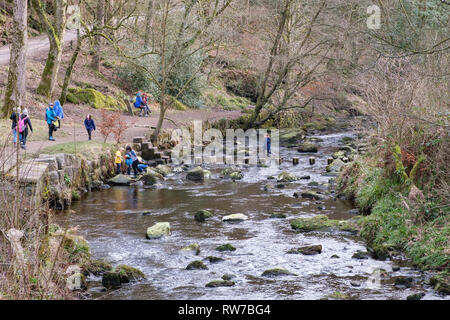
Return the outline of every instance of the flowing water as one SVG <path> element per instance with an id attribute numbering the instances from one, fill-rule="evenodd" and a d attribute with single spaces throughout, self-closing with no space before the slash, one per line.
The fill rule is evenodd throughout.
<path id="1" fill-rule="evenodd" d="M 248 166 L 243 169 L 244 180 L 235 182 L 219 179 L 220 168 L 210 168 L 213 173 L 211 180 L 200 184 L 186 181 L 184 173 L 172 175 L 156 189 L 145 189 L 139 186 L 129 187 L 114 187 L 110 189 L 87 194 L 83 200 L 73 205 L 74 214 L 66 212 L 58 215 L 57 222 L 64 226 L 80 226 L 80 232 L 89 241 L 94 259 L 105 259 L 114 265 L 127 264 L 141 269 L 148 279 L 111 291 L 99 292 L 102 278 L 90 278 L 91 298 L 107 299 L 321 299 L 339 291 L 352 299 L 404 299 L 410 294 L 420 292 L 426 293 L 425 299 L 442 299 L 423 283 L 430 275 L 403 265 L 398 261 L 357 260 L 351 257 L 356 251 L 367 251 L 364 243 L 357 236 L 343 232 L 321 232 L 299 233 L 293 231 L 289 223 L 290 219 L 324 214 L 334 219 L 348 219 L 353 217 L 351 202 L 337 199 L 329 182 L 330 176 L 324 175 L 328 157 L 339 148 L 341 138 L 352 133 L 319 136 L 319 153 L 312 155 L 298 153 L 296 149 L 281 148 L 281 156 L 285 159 L 300 158 L 300 165 L 294 167 L 290 161 L 285 161 L 278 167 L 263 168 Z M 299 177 L 308 175 L 312 178 L 287 184 L 284 189 L 270 188 L 265 192 L 264 186 L 273 182 L 268 176 L 276 176 L 282 171 L 292 172 Z M 145 240 L 146 229 L 157 222 L 170 222 L 173 235 L 157 240 Z M 319 202 L 293 198 L 293 192 L 306 189 L 315 189 L 327 195 L 327 199 Z M 319 243 L 324 247 L 321 254 L 311 256 L 285 253 L 290 249 Z M 185 267 L 194 260 L 202 260 L 208 256 L 222 257 L 224 261 L 214 264 L 204 261 L 209 269 L 188 271 Z M 224 274 L 235 274 L 235 287 L 205 288 L 208 282 L 221 279 Z M 260 276 L 263 271 L 275 267 L 283 267 L 296 275 L 268 278 Z M 232 224 L 222 222 L 222 216 L 241 212 L 249 217 L 247 221 Z M 394 279 L 399 276 L 414 277 L 412 288 L 397 289 L 394 285 Z M 200 209 L 210 210 L 215 216 L 204 223 L 197 223 L 192 216 Z M 180 248 L 197 242 L 201 248 L 200 254 L 180 252 Z M 218 252 L 214 248 L 225 243 L 231 243 L 237 250 L 233 252 Z M 272 213 L 283 213 L 287 215 L 287 219 L 270 219 Z M 311 166 L 308 160 L 310 156 L 316 157 L 316 164 Z M 312 181 L 319 182 L 319 187 L 307 186 Z M 401 264 L 401 270 L 394 272 L 392 268 Z M 386 271 L 378 276 L 380 268 Z"/>

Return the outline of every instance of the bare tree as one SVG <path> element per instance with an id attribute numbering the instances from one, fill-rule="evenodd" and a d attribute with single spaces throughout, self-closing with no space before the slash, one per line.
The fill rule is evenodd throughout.
<path id="1" fill-rule="evenodd" d="M 45 10 L 44 3 L 40 0 L 32 0 L 32 5 L 38 16 L 40 21 L 44 28 L 48 36 L 50 45 L 48 55 L 46 62 L 37 91 L 40 94 L 50 98 L 52 95 L 54 90 L 61 61 L 66 23 L 67 0 L 54 0 L 53 3 L 55 12 L 54 13 L 54 18 L 50 17 Z"/>
<path id="2" fill-rule="evenodd" d="M 100 62 L 101 42 L 102 38 L 100 35 L 96 35 L 94 38 L 93 54 L 91 66 L 94 70 L 99 71 L 100 66 Z M 97 2 L 97 7 L 96 18 L 95 29 L 101 30 L 104 25 L 105 15 L 105 0 L 100 0 L 98 1 Z"/>
<path id="3" fill-rule="evenodd" d="M 12 40 L 10 54 L 10 59 L 8 77 L 8 81 L 5 96 L 5 101 L 2 112 L 3 117 L 7 117 L 13 109 L 22 105 L 22 102 L 26 93 L 25 83 L 26 79 L 26 62 L 27 32 L 27 0 L 14 0 L 14 14 L 12 34 Z"/>

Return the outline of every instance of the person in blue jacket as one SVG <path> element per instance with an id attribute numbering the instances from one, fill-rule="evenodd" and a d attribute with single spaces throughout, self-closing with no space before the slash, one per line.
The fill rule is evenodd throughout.
<path id="1" fill-rule="evenodd" d="M 142 113 L 144 109 L 144 103 L 140 92 L 139 91 L 136 95 L 136 100 L 134 104 L 135 108 L 139 108 L 140 110 L 140 115 L 138 116 L 142 116 Z"/>
<path id="2" fill-rule="evenodd" d="M 266 142 L 267 154 L 270 155 L 271 155 L 271 131 L 268 131 L 268 132 L 266 136 Z"/>
<path id="3" fill-rule="evenodd" d="M 53 103 L 49 103 L 49 105 L 47 109 L 46 110 L 45 116 L 49 129 L 49 140 L 51 141 L 55 141 L 55 139 L 53 137 L 53 133 L 55 130 L 55 125 L 54 123 L 57 119 L 57 117 L 54 111 L 54 107 Z"/>
<path id="4" fill-rule="evenodd" d="M 94 131 L 96 130 L 95 123 L 90 114 L 89 113 L 84 121 L 84 123 L 85 127 L 88 133 L 89 139 L 87 140 L 91 140 L 92 136 L 91 138 L 92 131 Z"/>
<path id="5" fill-rule="evenodd" d="M 64 119 L 64 114 L 63 109 L 59 100 L 56 100 L 54 103 L 54 111 L 58 120 L 57 119 L 57 124 L 56 128 L 59 129 L 60 129 L 61 125 L 61 120 Z"/>

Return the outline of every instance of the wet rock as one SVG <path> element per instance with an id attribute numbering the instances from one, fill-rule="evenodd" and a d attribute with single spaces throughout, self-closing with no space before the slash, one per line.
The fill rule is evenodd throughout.
<path id="1" fill-rule="evenodd" d="M 212 281 L 207 284 L 206 283 L 206 287 L 210 288 L 223 287 L 230 287 L 235 285 L 235 283 L 234 281 L 224 280 L 216 280 Z"/>
<path id="2" fill-rule="evenodd" d="M 207 219 L 212 217 L 213 216 L 212 213 L 206 210 L 200 210 L 195 214 L 194 219 L 198 222 L 203 222 Z"/>
<path id="3" fill-rule="evenodd" d="M 139 179 L 144 183 L 145 186 L 151 186 L 156 184 L 160 181 L 163 181 L 164 179 L 163 175 L 162 175 L 159 173 L 150 169 L 146 170 L 148 171 Z"/>
<path id="4" fill-rule="evenodd" d="M 316 163 L 316 159 L 314 157 L 310 157 L 312 158 L 309 158 L 309 161 L 310 165 L 314 165 Z"/>
<path id="5" fill-rule="evenodd" d="M 350 221 L 333 220 L 324 215 L 318 215 L 311 218 L 298 218 L 290 221 L 291 227 L 295 230 L 302 232 L 307 232 L 327 229 L 330 228 L 337 228 L 338 230 L 352 232 L 357 232 L 358 230 L 356 226 Z"/>
<path id="6" fill-rule="evenodd" d="M 295 198 L 300 198 L 300 197 L 304 199 L 323 200 L 325 197 L 322 195 L 316 192 L 312 191 L 305 191 L 301 192 L 295 192 L 294 195 Z"/>
<path id="7" fill-rule="evenodd" d="M 356 282 L 350 282 L 351 286 L 355 287 L 359 287 L 362 285 L 360 283 Z"/>
<path id="8" fill-rule="evenodd" d="M 204 259 L 207 260 L 212 264 L 221 262 L 225 261 L 224 259 L 217 257 L 213 256 L 209 256 L 206 258 Z"/>
<path id="9" fill-rule="evenodd" d="M 311 245 L 313 246 L 308 246 L 302 247 L 297 249 L 299 253 L 303 254 L 304 255 L 313 255 L 320 254 L 322 251 L 322 245 Z"/>
<path id="10" fill-rule="evenodd" d="M 340 257 L 338 255 L 334 254 L 330 257 L 333 259 L 339 259 Z"/>
<path id="11" fill-rule="evenodd" d="M 155 169 L 154 169 L 155 171 L 163 176 L 166 176 L 172 173 L 172 169 L 168 166 L 167 165 L 163 165 L 159 164 L 161 165 L 157 165 Z"/>
<path id="12" fill-rule="evenodd" d="M 393 272 L 396 272 L 400 270 L 400 267 L 398 266 L 393 266 L 392 269 Z"/>
<path id="13" fill-rule="evenodd" d="M 342 160 L 338 159 L 336 159 L 330 164 L 326 167 L 326 171 L 332 173 L 340 172 L 341 170 L 345 165 L 345 164 Z"/>
<path id="14" fill-rule="evenodd" d="M 413 282 L 413 278 L 411 277 L 406 277 L 400 276 L 402 277 L 396 277 L 394 281 L 394 286 L 399 289 L 410 288 Z"/>
<path id="15" fill-rule="evenodd" d="M 360 213 L 359 209 L 351 209 L 353 210 L 349 210 L 348 213 L 352 215 L 359 215 Z"/>
<path id="16" fill-rule="evenodd" d="M 412 294 L 408 296 L 407 296 L 406 300 L 413 301 L 421 300 L 425 295 L 425 293 L 414 293 L 416 294 Z"/>
<path id="17" fill-rule="evenodd" d="M 319 186 L 319 183 L 315 181 L 311 182 L 310 183 L 309 181 L 308 186 L 315 187 Z"/>
<path id="18" fill-rule="evenodd" d="M 72 291 L 74 291 L 84 289 L 86 288 L 86 279 L 85 275 L 79 272 L 75 273 L 74 273 L 67 277 L 66 282 L 67 288 Z"/>
<path id="19" fill-rule="evenodd" d="M 152 239 L 158 239 L 164 236 L 169 236 L 171 233 L 170 224 L 167 222 L 160 222 L 147 229 L 146 238 L 151 240 Z"/>
<path id="20" fill-rule="evenodd" d="M 124 186 L 129 186 L 134 180 L 129 176 L 119 174 L 109 180 L 108 183 L 109 183 L 113 185 Z"/>
<path id="21" fill-rule="evenodd" d="M 298 149 L 298 152 L 303 153 L 317 153 L 318 151 L 318 147 L 315 145 L 311 143 L 304 143 L 300 145 Z"/>
<path id="22" fill-rule="evenodd" d="M 278 189 L 283 189 L 287 186 L 286 185 L 282 183 L 279 183 L 274 186 Z"/>
<path id="23" fill-rule="evenodd" d="M 434 288 L 434 290 L 440 294 L 445 295 L 449 295 L 450 293 L 450 274 L 448 270 L 440 273 L 434 276 L 430 279 L 430 283 Z"/>
<path id="24" fill-rule="evenodd" d="M 283 268 L 272 268 L 274 269 L 269 269 L 264 271 L 262 274 L 262 276 L 267 277 L 275 277 L 285 275 L 296 275 Z"/>
<path id="25" fill-rule="evenodd" d="M 112 270 L 113 269 L 112 265 L 108 262 L 103 260 L 92 260 L 87 262 L 83 265 L 81 267 L 83 274 L 87 275 L 92 274 L 96 276 L 99 276 L 103 274 Z"/>
<path id="26" fill-rule="evenodd" d="M 300 179 L 301 180 L 310 180 L 311 178 L 311 176 L 307 175 L 303 175 L 305 176 L 301 176 Z"/>
<path id="27" fill-rule="evenodd" d="M 216 250 L 221 252 L 230 251 L 235 251 L 236 249 L 235 247 L 230 244 L 226 244 L 216 247 Z"/>
<path id="28" fill-rule="evenodd" d="M 199 244 L 195 243 L 181 249 L 181 251 L 188 252 L 196 253 L 194 254 L 197 255 L 200 253 L 200 248 Z"/>
<path id="29" fill-rule="evenodd" d="M 191 181 L 200 182 L 201 182 L 210 178 L 211 174 L 210 171 L 204 169 L 200 167 L 195 167 L 197 168 L 192 169 L 187 172 L 186 179 Z"/>
<path id="30" fill-rule="evenodd" d="M 286 214 L 280 213 L 274 213 L 269 217 L 272 219 L 283 219 L 287 218 Z"/>
<path id="31" fill-rule="evenodd" d="M 241 222 L 249 219 L 248 218 L 246 215 L 242 214 L 231 214 L 233 215 L 224 216 L 222 219 L 223 222 Z"/>
<path id="32" fill-rule="evenodd" d="M 107 288 L 116 287 L 120 287 L 122 283 L 121 280 L 120 274 L 117 272 L 107 272 L 103 274 L 102 281 L 102 285 Z"/>
<path id="33" fill-rule="evenodd" d="M 121 283 L 127 283 L 140 280 L 145 278 L 145 276 L 143 272 L 137 268 L 122 264 L 115 267 L 114 271 L 118 273 L 119 273 Z"/>
<path id="34" fill-rule="evenodd" d="M 222 280 L 228 281 L 233 279 L 237 277 L 236 276 L 232 274 L 225 274 L 222 276 Z"/>
<path id="35" fill-rule="evenodd" d="M 186 268 L 186 270 L 208 270 L 208 267 L 201 261 L 192 261 Z"/>
<path id="36" fill-rule="evenodd" d="M 280 182 L 286 183 L 288 182 L 292 182 L 297 180 L 297 177 L 293 174 L 286 172 L 281 172 L 278 176 L 277 181 Z"/>
<path id="37" fill-rule="evenodd" d="M 240 172 L 233 172 L 230 176 L 231 179 L 234 180 L 239 180 L 243 179 L 243 174 Z"/>
<path id="38" fill-rule="evenodd" d="M 233 168 L 224 168 L 221 173 L 221 177 L 225 179 L 239 180 L 243 179 L 243 175 L 242 173 L 239 169 Z"/>
<path id="39" fill-rule="evenodd" d="M 369 259 L 371 255 L 369 254 L 371 253 L 367 252 L 358 251 L 352 255 L 352 258 L 355 259 L 363 260 L 364 259 Z"/>
<path id="40" fill-rule="evenodd" d="M 342 151 L 338 151 L 334 153 L 333 153 L 332 157 L 334 158 L 332 159 L 340 159 L 342 160 L 345 156 L 346 158 L 346 152 L 341 150 Z"/>

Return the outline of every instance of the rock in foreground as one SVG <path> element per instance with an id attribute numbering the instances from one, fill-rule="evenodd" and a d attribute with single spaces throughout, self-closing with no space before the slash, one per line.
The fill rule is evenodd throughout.
<path id="1" fill-rule="evenodd" d="M 160 222 L 147 229 L 146 238 L 151 240 L 152 239 L 158 239 L 164 236 L 169 236 L 171 233 L 170 224 L 167 222 Z"/>

